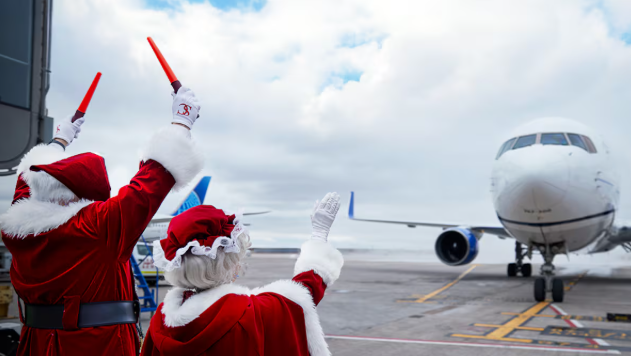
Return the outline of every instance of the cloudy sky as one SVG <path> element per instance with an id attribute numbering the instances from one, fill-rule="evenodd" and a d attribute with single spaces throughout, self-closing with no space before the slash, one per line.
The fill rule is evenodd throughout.
<path id="1" fill-rule="evenodd" d="M 489 178 L 497 149 L 516 126 L 542 116 L 566 116 L 598 129 L 616 154 L 623 190 L 618 220 L 631 222 L 630 145 L 631 81 L 631 4 L 627 1 L 467 1 L 440 1 L 156 0 L 54 0 L 52 85 L 48 98 L 49 113 L 57 119 L 73 113 L 97 70 L 104 73 L 79 138 L 68 150 L 73 153 L 95 151 L 105 155 L 113 188 L 117 190 L 134 175 L 139 151 L 152 131 L 170 122 L 170 85 L 145 39 L 152 35 L 183 84 L 193 88 L 201 102 L 201 117 L 192 132 L 207 157 L 204 173 L 213 177 L 205 203 L 228 209 L 273 210 L 272 214 L 250 218 L 254 246 L 297 246 L 310 232 L 309 214 L 314 201 L 329 191 L 338 191 L 345 200 L 330 238 L 339 246 L 431 250 L 439 230 L 352 222 L 345 218 L 350 190 L 356 191 L 356 216 L 427 221 L 497 224 L 489 192 Z M 489 237 L 482 240 L 482 258 L 512 260 L 513 243 Z M 16 177 L 0 178 L 0 209 L 8 208 Z M 160 212 L 171 212 L 185 193 L 169 195 Z"/>

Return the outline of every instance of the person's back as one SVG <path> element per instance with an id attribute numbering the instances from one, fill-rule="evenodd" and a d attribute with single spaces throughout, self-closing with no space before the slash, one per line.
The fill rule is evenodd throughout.
<path id="1" fill-rule="evenodd" d="M 184 187 L 201 171 L 202 162 L 190 140 L 189 126 L 181 127 L 174 116 L 173 124 L 154 135 L 144 152 L 139 170 L 128 186 L 120 189 L 117 196 L 110 198 L 110 187 L 103 158 L 90 152 L 69 157 L 62 150 L 77 135 L 78 127 L 68 120 L 66 129 L 57 131 L 70 131 L 72 135 L 59 142 L 37 146 L 25 156 L 18 169 L 20 173 L 12 206 L 0 218 L 3 241 L 12 254 L 11 281 L 21 301 L 20 315 L 23 325 L 18 355 L 137 355 L 140 346 L 135 324 L 138 316 L 137 303 L 134 292 L 134 281 L 129 262 L 134 247 L 139 237 L 171 189 Z M 190 99 L 192 93 L 183 87 L 174 99 L 175 103 L 188 93 Z M 196 105 L 195 116 L 200 108 Z"/>
<path id="2" fill-rule="evenodd" d="M 321 356 L 330 354 L 325 340 L 316 309 L 326 290 L 339 276 L 343 261 L 342 255 L 327 242 L 328 231 L 339 208 L 339 194 L 328 194 L 321 204 L 317 204 L 312 216 L 313 228 L 312 239 L 304 244 L 294 270 L 294 279 L 280 280 L 260 288 L 252 289 L 232 283 L 242 271 L 242 261 L 250 245 L 249 236 L 235 216 L 227 216 L 220 210 L 207 205 L 193 208 L 174 218 L 170 224 L 167 239 L 154 242 L 155 264 L 167 271 L 164 277 L 177 287 L 170 290 L 152 319 L 142 351 L 142 356 L 203 355 L 276 355 Z"/>

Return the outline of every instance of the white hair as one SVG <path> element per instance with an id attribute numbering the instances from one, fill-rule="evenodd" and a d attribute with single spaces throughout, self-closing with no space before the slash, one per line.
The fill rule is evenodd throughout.
<path id="1" fill-rule="evenodd" d="M 195 255 L 188 251 L 182 256 L 181 267 L 165 273 L 165 279 L 171 284 L 175 286 L 190 289 L 194 288 L 200 290 L 210 289 L 221 285 L 230 283 L 235 279 L 238 274 L 244 275 L 246 265 L 242 261 L 246 255 L 251 245 L 250 238 L 247 232 L 243 232 L 237 237 L 237 241 L 240 251 L 239 253 L 226 253 L 221 246 L 217 251 L 217 255 L 215 259 L 205 256 Z"/>

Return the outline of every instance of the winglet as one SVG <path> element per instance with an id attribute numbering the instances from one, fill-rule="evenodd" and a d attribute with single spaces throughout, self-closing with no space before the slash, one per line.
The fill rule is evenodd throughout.
<path id="1" fill-rule="evenodd" d="M 351 191 L 351 195 L 350 199 L 348 215 L 350 219 L 354 219 L 354 193 L 355 192 Z"/>

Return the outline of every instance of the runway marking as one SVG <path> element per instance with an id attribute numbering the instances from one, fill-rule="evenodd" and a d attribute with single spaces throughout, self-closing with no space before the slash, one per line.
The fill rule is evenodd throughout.
<path id="1" fill-rule="evenodd" d="M 530 328 L 523 326 L 534 317 L 542 316 L 545 314 L 538 314 L 548 307 L 551 307 L 555 313 L 560 314 L 561 312 L 553 308 L 550 301 L 540 302 L 520 313 L 501 313 L 504 314 L 513 315 L 514 317 L 502 325 L 492 325 L 488 324 L 482 327 L 491 327 L 496 329 L 485 335 L 451 334 L 452 337 L 469 338 L 504 341 L 528 343 L 533 343 L 532 339 L 515 338 L 507 337 L 516 330 L 543 331 L 539 328 Z M 568 283 L 569 290 L 587 273 L 584 272 Z M 593 344 L 607 345 L 605 344 L 601 344 L 592 340 L 588 341 Z M 556 317 L 553 315 L 549 315 L 549 317 Z"/>
<path id="2" fill-rule="evenodd" d="M 540 302 L 531 307 L 503 324 L 498 326 L 495 330 L 483 336 L 479 335 L 455 334 L 451 334 L 452 337 L 483 339 L 501 341 L 507 341 L 527 343 L 531 343 L 534 341 L 530 339 L 512 338 L 505 337 L 510 334 L 519 327 L 521 327 L 533 317 L 550 305 L 550 302 Z"/>
<path id="3" fill-rule="evenodd" d="M 557 305 L 551 305 L 550 307 L 557 315 L 558 316 L 567 316 L 567 313 Z M 596 344 L 606 346 L 610 345 L 609 344 L 609 343 L 601 339 L 595 339 L 587 338 L 586 340 L 591 344 Z M 572 327 L 583 327 L 583 326 L 579 321 L 567 319 L 563 319 L 566 323 Z"/>
<path id="4" fill-rule="evenodd" d="M 453 281 L 439 289 L 435 291 L 421 297 L 415 300 L 413 300 L 410 302 L 420 303 L 424 303 L 429 299 L 441 293 L 455 285 L 458 282 L 474 269 L 480 265 L 475 264 L 477 265 L 473 265 L 459 276 Z M 411 300 L 401 300 L 404 302 L 408 301 L 409 303 L 410 301 Z"/>
<path id="5" fill-rule="evenodd" d="M 587 328 L 561 327 L 553 326 L 549 326 L 540 334 L 545 335 L 550 335 L 570 337 L 589 338 L 595 338 L 615 340 L 626 341 L 631 341 L 631 332 L 624 330 L 603 329 Z"/>
<path id="6" fill-rule="evenodd" d="M 573 347 L 559 346 L 529 345 L 494 344 L 471 342 L 447 341 L 432 340 L 412 339 L 386 338 L 376 337 L 347 336 L 339 335 L 326 335 L 325 337 L 329 339 L 351 340 L 362 341 L 384 342 L 395 343 L 420 344 L 431 345 L 471 347 L 488 348 L 511 349 L 532 350 L 558 352 L 590 353 L 609 354 L 620 354 L 618 350 L 614 350 L 595 348 L 585 348 L 578 346 Z M 576 344 L 567 344 L 570 345 L 578 345 Z"/>
<path id="7" fill-rule="evenodd" d="M 544 328 L 532 327 L 519 326 L 514 328 L 517 330 L 537 331 L 542 331 L 546 330 Z M 472 325 L 482 327 L 498 328 L 502 327 L 502 325 L 486 324 L 476 324 L 478 323 Z"/>

